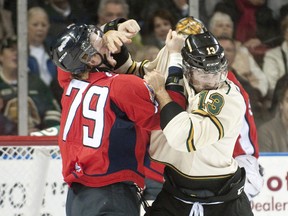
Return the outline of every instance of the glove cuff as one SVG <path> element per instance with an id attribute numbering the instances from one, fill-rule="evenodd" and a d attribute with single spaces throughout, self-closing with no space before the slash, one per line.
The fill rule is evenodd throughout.
<path id="1" fill-rule="evenodd" d="M 113 54 L 112 55 L 112 56 L 116 61 L 117 62 L 114 68 L 115 70 L 122 66 L 127 60 L 128 60 L 129 56 L 128 48 L 123 44 L 121 47 L 121 49 L 119 53 Z"/>
<path id="2" fill-rule="evenodd" d="M 104 33 L 108 32 L 110 30 L 118 30 L 118 24 L 122 23 L 126 21 L 128 21 L 124 18 L 118 18 L 116 19 L 115 19 L 107 23 L 104 28 Z"/>

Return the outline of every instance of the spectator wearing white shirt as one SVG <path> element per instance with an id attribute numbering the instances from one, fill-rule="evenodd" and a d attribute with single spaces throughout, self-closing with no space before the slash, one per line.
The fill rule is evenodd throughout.
<path id="1" fill-rule="evenodd" d="M 288 73 L 288 14 L 283 20 L 281 23 L 281 28 L 283 35 L 284 40 L 283 41 L 281 45 L 267 51 L 264 57 L 263 71 L 264 71 L 268 80 L 269 86 L 269 93 L 268 95 L 271 100 L 277 81 L 283 76 L 283 75 Z"/>
<path id="2" fill-rule="evenodd" d="M 236 48 L 236 54 L 235 59 L 232 66 L 242 78 L 248 81 L 251 85 L 253 87 L 259 90 L 263 98 L 265 97 L 268 91 L 268 82 L 266 77 L 262 70 L 246 47 L 241 44 L 241 42 L 235 40 Z M 209 30 L 217 37 L 223 36 L 231 38 L 235 38 L 233 37 L 234 31 L 233 33 L 234 25 L 232 20 L 229 15 L 221 12 L 215 12 L 211 18 L 209 22 Z"/>
<path id="3" fill-rule="evenodd" d="M 50 58 L 48 48 L 46 44 L 47 35 L 49 30 L 50 25 L 48 16 L 44 9 L 40 7 L 31 7 L 28 12 L 28 37 L 29 53 L 28 66 L 31 72 L 31 73 L 35 74 L 40 77 L 40 78 L 50 89 L 60 105 L 60 96 L 62 91 L 57 83 L 57 70 L 55 66 Z"/>

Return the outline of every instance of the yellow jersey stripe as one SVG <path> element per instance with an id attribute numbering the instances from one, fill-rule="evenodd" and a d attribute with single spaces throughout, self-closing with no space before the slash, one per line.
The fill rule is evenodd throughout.
<path id="1" fill-rule="evenodd" d="M 145 73 L 144 69 L 144 65 L 150 61 L 146 60 L 143 60 L 145 61 L 142 61 L 140 65 L 139 70 L 140 77 L 144 77 Z"/>
<path id="2" fill-rule="evenodd" d="M 136 68 L 136 63 L 134 60 L 133 62 L 129 68 L 128 67 L 127 74 L 134 74 L 134 72 Z"/>
<path id="3" fill-rule="evenodd" d="M 194 145 L 194 138 L 193 140 L 194 136 L 194 128 L 192 122 L 190 122 L 190 127 L 189 134 L 190 134 L 188 138 L 186 143 L 188 152 L 195 151 L 196 151 L 196 149 Z"/>
<path id="4" fill-rule="evenodd" d="M 211 115 L 203 110 L 196 110 L 191 113 L 196 114 L 206 117 L 209 117 L 210 119 L 214 124 L 218 130 L 219 131 L 219 135 L 218 140 L 219 140 L 224 137 L 224 130 L 223 126 L 217 117 L 213 115 Z"/>

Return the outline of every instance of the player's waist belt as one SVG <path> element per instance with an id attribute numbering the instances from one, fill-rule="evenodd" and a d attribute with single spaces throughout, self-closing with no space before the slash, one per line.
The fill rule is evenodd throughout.
<path id="1" fill-rule="evenodd" d="M 233 175 L 222 184 L 221 187 L 215 187 L 214 189 L 210 186 L 204 189 L 198 188 L 198 184 L 203 186 L 206 187 L 205 180 L 190 180 L 190 181 L 197 184 L 195 188 L 190 187 L 194 184 L 189 184 L 190 188 L 183 187 L 183 185 L 178 185 L 171 175 L 169 177 L 169 173 L 165 168 L 165 178 L 166 180 L 162 188 L 179 199 L 189 202 L 214 203 L 212 202 L 224 202 L 235 199 L 240 196 L 244 188 L 245 178 L 245 171 L 243 168 L 239 168 L 234 175 Z"/>
<path id="2" fill-rule="evenodd" d="M 203 190 L 204 187 L 207 190 L 211 191 L 216 194 L 223 186 L 234 174 L 219 176 L 215 177 L 215 176 L 200 177 L 194 176 L 188 176 L 173 168 L 168 166 L 166 166 L 164 172 L 164 176 L 166 180 L 170 180 L 171 184 L 177 185 L 177 187 L 182 188 L 194 190 Z"/>

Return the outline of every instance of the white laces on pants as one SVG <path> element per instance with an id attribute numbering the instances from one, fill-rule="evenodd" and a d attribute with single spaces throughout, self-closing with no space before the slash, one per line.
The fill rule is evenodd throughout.
<path id="1" fill-rule="evenodd" d="M 202 204 L 198 202 L 195 202 L 192 207 L 190 212 L 189 216 L 204 216 L 204 210 Z"/>
<path id="2" fill-rule="evenodd" d="M 181 198 L 175 197 L 177 199 L 185 203 L 189 204 L 193 204 L 190 212 L 189 216 L 204 216 L 204 210 L 203 205 L 213 205 L 222 203 L 224 202 L 214 202 L 208 203 L 192 202 L 188 201 L 180 199 Z"/>

